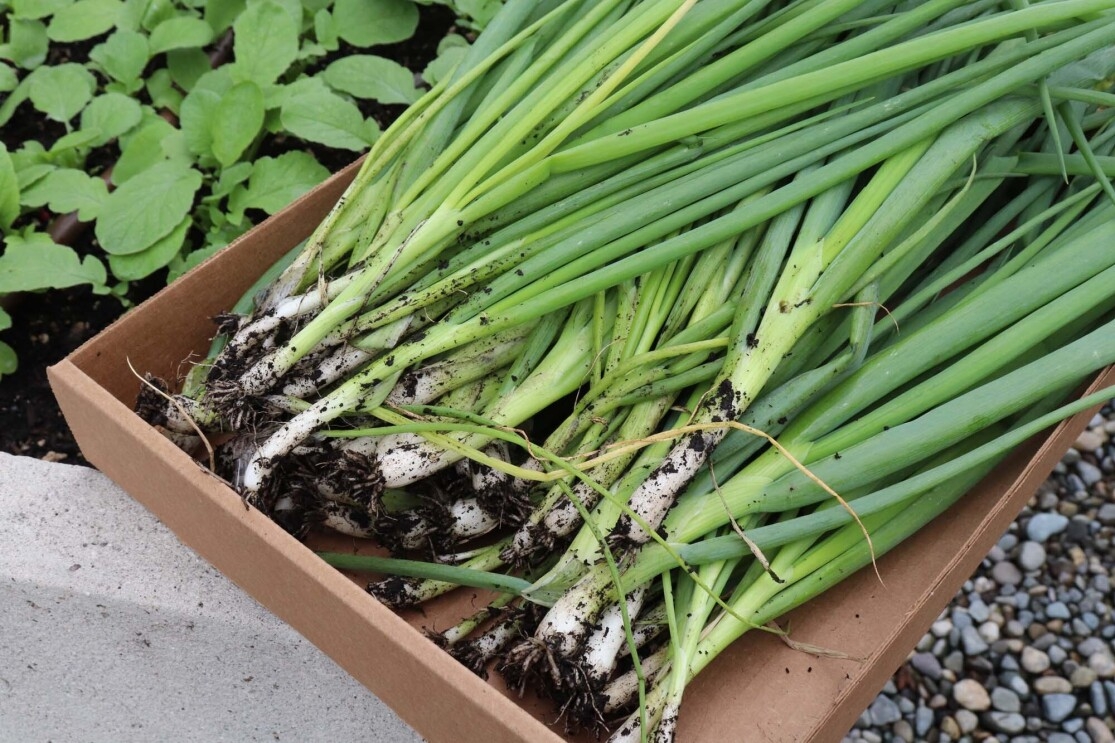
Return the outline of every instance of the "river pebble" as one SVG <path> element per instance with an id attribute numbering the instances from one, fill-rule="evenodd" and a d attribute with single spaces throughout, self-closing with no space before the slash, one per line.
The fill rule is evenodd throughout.
<path id="1" fill-rule="evenodd" d="M 1017 693 L 1010 689 L 1005 687 L 996 687 L 991 692 L 990 697 L 992 706 L 998 711 L 1014 713 L 1021 711 L 1021 701 Z"/>
<path id="2" fill-rule="evenodd" d="M 1050 694 L 1044 696 L 1041 701 L 1044 720 L 1045 719 L 1052 722 L 1062 722 L 1071 715 L 1076 708 L 1077 702 L 1076 696 L 1069 694 Z"/>
<path id="3" fill-rule="evenodd" d="M 1043 567 L 1045 563 L 1047 555 L 1045 548 L 1040 543 L 1033 541 L 1027 541 L 1022 543 L 1019 553 L 1018 559 L 1019 565 L 1024 571 L 1029 572 L 1037 571 Z"/>
<path id="4" fill-rule="evenodd" d="M 958 704 L 967 710 L 978 711 L 987 710 L 991 705 L 990 697 L 987 691 L 979 682 L 972 679 L 963 679 L 955 684 L 953 688 L 953 695 Z"/>
<path id="5" fill-rule="evenodd" d="M 1033 690 L 1040 694 L 1055 694 L 1059 693 L 1064 694 L 1071 693 L 1073 688 L 1071 682 L 1064 678 L 1056 676 L 1044 676 L 1037 679 L 1033 682 Z"/>
<path id="6" fill-rule="evenodd" d="M 1092 743 L 1111 743 L 1115 742 L 1115 737 L 1108 723 L 1097 717 L 1090 717 L 1086 722 L 1086 730 L 1091 739 Z"/>
<path id="7" fill-rule="evenodd" d="M 1038 542 L 1044 542 L 1053 536 L 1065 530 L 1069 524 L 1068 518 L 1058 513 L 1039 513 L 1030 518 L 1026 528 L 1026 533 L 1030 540 Z"/>
<path id="8" fill-rule="evenodd" d="M 1023 648 L 1021 656 L 1021 666 L 1028 672 L 1032 674 L 1040 674 L 1049 668 L 1051 664 L 1048 654 L 1033 646 Z"/>

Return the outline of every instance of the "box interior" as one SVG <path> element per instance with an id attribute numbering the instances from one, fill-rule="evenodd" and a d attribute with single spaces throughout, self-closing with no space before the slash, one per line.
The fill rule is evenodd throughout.
<path id="1" fill-rule="evenodd" d="M 401 620 L 363 591 L 368 576 L 342 576 L 257 512 L 246 510 L 238 496 L 130 413 L 139 385 L 135 372 L 180 379 L 190 364 L 203 356 L 214 328 L 209 318 L 231 306 L 267 265 L 308 235 L 356 172 L 354 164 L 126 316 L 51 370 L 51 380 L 85 456 L 154 512 L 188 544 L 334 658 L 430 740 L 589 741 L 595 736 L 563 734 L 551 702 L 509 692 L 494 673 L 486 685 L 425 639 L 420 628 L 439 628 L 483 605 L 476 591 L 465 589 Z M 1090 417 L 1086 412 L 1026 444 L 957 505 L 878 563 L 880 577 L 866 569 L 782 620 L 794 640 L 842 653 L 846 658 L 821 657 L 792 649 L 770 633 L 752 632 L 734 645 L 688 688 L 680 719 L 679 740 L 836 741 L 841 738 L 1016 515 Z M 313 546 L 369 549 L 332 536 Z M 1115 381 L 1111 370 L 1092 384 L 1093 389 Z"/>

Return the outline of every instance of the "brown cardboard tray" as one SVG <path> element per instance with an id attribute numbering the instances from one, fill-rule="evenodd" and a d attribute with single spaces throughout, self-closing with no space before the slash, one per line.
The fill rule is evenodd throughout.
<path id="1" fill-rule="evenodd" d="M 264 268 L 308 235 L 356 173 L 352 165 L 148 301 L 49 370 L 51 384 L 84 455 L 169 526 L 180 539 L 334 659 L 433 743 L 592 740 L 587 734 L 571 739 L 552 726 L 557 712 L 548 702 L 509 694 L 496 677 L 485 683 L 423 637 L 420 627 L 444 627 L 481 599 L 471 593 L 439 602 L 424 612 L 400 618 L 363 591 L 363 580 L 337 572 L 255 510 L 246 509 L 239 496 L 130 412 L 140 385 L 131 368 L 175 379 L 207 349 L 213 326 L 209 318 L 231 307 Z M 768 633 L 752 632 L 723 655 L 687 690 L 678 735 L 679 741 L 839 741 L 992 546 L 1091 417 L 1085 412 L 1021 447 L 960 503 L 879 562 L 882 583 L 867 569 L 788 616 L 793 639 L 845 653 L 849 659 L 814 656 L 792 649 Z M 1115 372 L 1109 369 L 1091 388 L 1113 383 Z"/>

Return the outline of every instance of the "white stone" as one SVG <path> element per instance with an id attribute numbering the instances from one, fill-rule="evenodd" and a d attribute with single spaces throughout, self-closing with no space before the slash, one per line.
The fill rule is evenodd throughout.
<path id="1" fill-rule="evenodd" d="M 977 711 L 983 711 L 989 709 L 991 705 L 990 697 L 986 689 L 977 681 L 970 679 L 963 679 L 954 684 L 953 695 L 959 705 L 968 710 Z M 959 714 L 956 721 L 961 722 Z"/>

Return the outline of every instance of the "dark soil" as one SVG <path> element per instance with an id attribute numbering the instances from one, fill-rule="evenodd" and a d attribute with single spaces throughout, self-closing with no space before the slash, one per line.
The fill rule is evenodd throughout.
<path id="1" fill-rule="evenodd" d="M 46 370 L 110 324 L 126 310 L 117 298 L 94 295 L 87 287 L 68 290 L 0 298 L 13 320 L 13 327 L 3 333 L 2 340 L 13 347 L 19 359 L 18 372 L 0 379 L 0 452 L 74 463 L 85 463 L 48 385 Z M 422 6 L 418 34 L 406 42 L 369 50 L 342 50 L 319 63 L 323 66 L 344 52 L 373 53 L 388 57 L 419 73 L 436 55 L 437 43 L 453 29 L 454 15 L 443 6 Z M 30 111 L 24 106 L 3 129 L 1 139 L 12 151 L 29 139 L 37 139 L 47 145 L 63 133 L 65 129 L 36 115 L 19 115 Z M 72 45 L 53 45 L 50 62 L 85 59 L 89 50 L 99 39 Z M 385 128 L 405 107 L 360 102 L 365 115 L 372 116 Z M 318 160 L 334 171 L 354 160 L 356 154 L 311 147 Z M 160 289 L 158 277 L 131 286 L 128 299 L 138 303 Z M 80 255 L 99 253 L 90 230 L 84 230 L 76 238 L 72 245 Z M 45 227 L 51 216 L 44 211 L 24 218 L 16 225 Z M 94 155 L 87 164 L 89 172 L 98 173 L 107 165 Z M 280 141 L 270 144 L 277 153 L 291 147 Z"/>
<path id="2" fill-rule="evenodd" d="M 20 296 L 19 302 L 9 310 L 14 320 L 12 328 L 4 333 L 4 340 L 15 349 L 19 359 L 19 368 L 16 373 L 0 380 L 0 451 L 71 463 L 85 463 L 63 418 L 47 382 L 46 368 L 60 360 L 112 322 L 124 309 L 119 300 L 113 297 L 96 296 L 87 288 Z"/>

